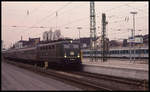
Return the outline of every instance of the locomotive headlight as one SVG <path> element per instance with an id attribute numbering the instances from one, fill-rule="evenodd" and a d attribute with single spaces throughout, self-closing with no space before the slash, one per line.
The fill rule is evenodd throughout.
<path id="1" fill-rule="evenodd" d="M 66 58 L 67 57 L 65 52 L 64 57 Z"/>
<path id="2" fill-rule="evenodd" d="M 79 53 L 77 57 L 79 58 L 80 57 Z"/>

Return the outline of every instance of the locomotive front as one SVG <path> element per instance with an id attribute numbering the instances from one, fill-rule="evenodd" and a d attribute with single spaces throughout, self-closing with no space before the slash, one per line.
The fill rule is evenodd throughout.
<path id="1" fill-rule="evenodd" d="M 63 60 L 66 65 L 73 66 L 78 66 L 82 64 L 81 61 L 81 52 L 79 42 L 73 41 L 69 41 L 65 43 L 63 43 L 63 56 L 64 56 Z"/>

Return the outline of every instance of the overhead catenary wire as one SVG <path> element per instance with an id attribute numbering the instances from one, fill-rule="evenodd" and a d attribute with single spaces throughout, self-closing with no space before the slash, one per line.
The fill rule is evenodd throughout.
<path id="1" fill-rule="evenodd" d="M 72 11 L 79 8 L 80 7 L 76 8 L 76 6 L 72 8 L 69 8 L 69 9 L 63 12 L 61 12 L 61 13 L 57 11 L 59 15 L 59 18 L 61 18 L 62 17 L 62 15 L 64 15 L 68 13 L 64 13 L 69 11 Z M 52 18 L 50 18 L 44 21 L 49 21 L 48 23 L 50 23 L 53 22 L 54 19 L 55 19 L 56 16 L 53 16 Z M 75 9 L 74 8 L 75 8 Z M 60 14 L 59 13 L 60 13 Z M 49 21 L 50 20 L 50 21 Z"/>
<path id="2" fill-rule="evenodd" d="M 70 2 L 66 4 L 55 11 L 46 16 L 41 19 L 31 26 L 32 27 L 33 27 L 37 24 L 42 22 L 43 21 L 48 17 L 51 16 L 56 13 L 56 11 L 59 11 L 63 9 L 67 6 L 73 2 Z M 25 30 L 24 31 L 31 29 L 29 28 Z"/>
<path id="3" fill-rule="evenodd" d="M 42 5 L 39 5 L 39 6 L 30 11 L 29 9 L 27 10 L 30 16 L 38 10 Z M 21 20 L 20 24 L 24 25 L 25 20 L 28 20 L 26 18 L 30 17 L 28 16 L 26 16 L 22 19 L 24 20 Z"/>
<path id="4" fill-rule="evenodd" d="M 48 17 L 53 15 L 57 12 L 58 12 L 66 7 L 73 2 L 70 2 L 66 4 L 55 11 L 44 17 L 40 20 L 33 25 L 35 25 L 40 22 L 44 20 Z"/>
<path id="5" fill-rule="evenodd" d="M 74 20 L 70 22 L 60 26 L 60 27 L 69 25 L 77 22 L 82 21 L 90 17 L 88 16 L 89 17 L 85 17 L 78 19 Z"/>

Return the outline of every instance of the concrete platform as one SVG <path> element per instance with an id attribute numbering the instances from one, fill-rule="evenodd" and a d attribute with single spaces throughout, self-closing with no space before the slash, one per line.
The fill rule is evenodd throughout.
<path id="1" fill-rule="evenodd" d="M 45 77 L 30 71 L 20 68 L 17 67 L 10 64 L 9 64 L 2 62 L 2 77 L 1 77 L 2 82 L 1 86 L 2 84 L 2 90 L 18 90 L 22 91 L 27 90 L 38 90 L 36 91 L 45 90 L 52 90 L 56 91 L 57 89 L 57 91 L 66 90 L 82 90 L 80 89 L 75 87 L 68 84 L 66 84 L 62 82 L 55 80 L 51 78 Z"/>
<path id="2" fill-rule="evenodd" d="M 136 60 L 135 62 L 133 61 L 130 62 L 129 60 L 119 59 L 110 59 L 105 62 L 101 62 L 103 61 L 100 59 L 96 60 L 98 61 L 93 61 L 92 63 L 92 60 L 88 58 L 84 58 L 82 62 L 84 67 L 84 71 L 95 73 L 97 73 L 109 75 L 121 77 L 134 79 L 147 80 L 148 80 L 149 69 L 148 60 L 144 61 L 146 60 Z"/>

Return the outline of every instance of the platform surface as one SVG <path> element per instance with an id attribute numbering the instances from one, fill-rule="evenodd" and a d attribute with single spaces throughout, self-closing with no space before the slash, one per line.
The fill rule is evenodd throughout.
<path id="1" fill-rule="evenodd" d="M 45 77 L 30 71 L 20 68 L 17 67 L 13 65 L 2 62 L 2 75 L 1 79 L 2 81 L 2 85 L 1 83 L 2 90 L 38 90 L 36 91 L 41 90 L 52 90 L 56 91 L 65 90 L 80 90 L 80 89 L 64 83 L 53 79 L 51 78 Z"/>
<path id="2" fill-rule="evenodd" d="M 96 61 L 88 58 L 84 58 L 82 61 L 83 67 L 83 71 L 94 73 L 107 75 L 120 77 L 125 78 L 135 79 L 142 80 L 149 80 L 149 66 L 148 62 L 150 61 L 147 60 L 136 60 L 135 62 L 133 61 L 130 62 L 130 60 L 120 59 L 110 59 L 105 62 L 104 62 L 100 59 L 99 59 Z"/>
<path id="3" fill-rule="evenodd" d="M 95 60 L 97 61 L 93 60 L 93 62 L 91 58 L 83 58 L 82 62 L 84 66 L 85 65 L 99 66 L 112 67 L 116 68 L 120 68 L 124 69 L 122 68 L 131 69 L 142 70 L 149 71 L 149 63 L 148 65 L 149 60 L 148 59 L 146 60 L 135 60 L 135 63 L 133 60 L 131 61 L 128 59 L 109 59 L 105 62 L 104 62 L 100 59 Z"/>

